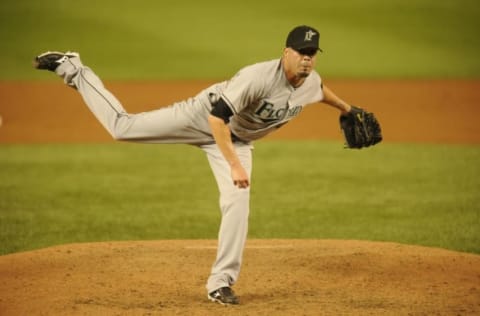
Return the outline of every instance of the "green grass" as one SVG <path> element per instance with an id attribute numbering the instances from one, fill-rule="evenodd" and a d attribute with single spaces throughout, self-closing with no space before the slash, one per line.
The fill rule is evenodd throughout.
<path id="1" fill-rule="evenodd" d="M 46 50 L 76 50 L 80 52 L 85 63 L 91 66 L 105 79 L 135 80 L 156 79 L 217 79 L 231 77 L 238 69 L 247 64 L 280 56 L 288 32 L 294 25 L 311 24 L 321 31 L 321 45 L 326 52 L 319 57 L 317 69 L 326 77 L 410 78 L 436 78 L 441 77 L 480 78 L 480 38 L 477 33 L 480 28 L 480 7 L 477 0 L 417 0 L 413 1 L 393 0 L 331 0 L 296 3 L 275 0 L 255 1 L 186 0 L 181 2 L 145 0 L 132 1 L 110 0 L 93 0 L 77 1 L 55 0 L 48 1 L 20 0 L 0 2 L 0 32 L 2 69 L 0 73 L 0 80 L 17 80 L 46 79 L 51 77 L 31 69 L 30 60 L 37 54 Z"/>
<path id="2" fill-rule="evenodd" d="M 382 144 L 371 149 L 356 151 L 343 149 L 340 143 L 309 141 L 264 141 L 256 143 L 249 238 L 325 238 L 388 241 L 439 247 L 480 254 L 480 165 L 480 146 Z M 15 252 L 66 243 L 94 241 L 216 238 L 220 216 L 216 186 L 202 150 L 184 145 L 149 145 L 117 143 L 113 144 L 27 145 L 0 145 L 0 254 Z"/>

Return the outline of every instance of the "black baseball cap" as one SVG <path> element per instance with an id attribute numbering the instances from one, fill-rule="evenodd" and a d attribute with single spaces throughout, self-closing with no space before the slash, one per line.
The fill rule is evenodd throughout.
<path id="1" fill-rule="evenodd" d="M 298 51 L 305 48 L 314 48 L 322 52 L 323 52 L 319 47 L 319 41 L 320 35 L 318 31 L 314 28 L 306 25 L 296 26 L 293 30 L 291 30 L 287 37 L 286 42 L 286 47 L 290 47 Z"/>

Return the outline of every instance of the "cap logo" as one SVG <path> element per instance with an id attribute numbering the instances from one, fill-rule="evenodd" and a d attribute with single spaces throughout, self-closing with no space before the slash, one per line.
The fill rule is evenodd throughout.
<path id="1" fill-rule="evenodd" d="M 313 36 L 314 36 L 318 33 L 311 31 L 313 30 L 310 30 L 305 33 L 305 37 L 304 41 L 311 41 Z"/>

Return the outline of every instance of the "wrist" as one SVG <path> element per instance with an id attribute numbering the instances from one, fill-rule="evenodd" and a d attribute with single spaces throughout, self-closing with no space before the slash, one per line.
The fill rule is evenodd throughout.
<path id="1" fill-rule="evenodd" d="M 231 160 L 233 161 L 228 161 L 229 164 L 231 168 L 235 168 L 239 166 L 241 166 L 241 164 L 239 160 Z"/>
<path id="2" fill-rule="evenodd" d="M 351 107 L 350 105 L 345 103 L 340 109 L 341 113 L 341 115 L 345 115 L 349 113 L 352 109 L 352 105 Z"/>

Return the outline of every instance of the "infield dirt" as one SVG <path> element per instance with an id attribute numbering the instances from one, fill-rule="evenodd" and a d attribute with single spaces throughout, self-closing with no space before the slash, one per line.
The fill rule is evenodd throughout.
<path id="1" fill-rule="evenodd" d="M 381 121 L 385 142 L 475 143 L 480 144 L 480 124 L 476 121 L 480 113 L 480 81 L 437 80 L 427 81 L 359 81 L 333 80 L 325 83 L 343 99 L 375 113 Z M 0 143 L 91 142 L 112 141 L 110 137 L 83 104 L 81 97 L 74 89 L 65 87 L 60 81 L 46 83 L 6 82 L 0 83 L 0 114 L 3 118 L 3 125 L 0 130 Z M 105 84 L 118 98 L 129 112 L 134 113 L 152 110 L 192 96 L 213 82 L 141 82 L 121 83 L 115 82 Z M 295 119 L 271 135 L 266 139 L 329 139 L 340 140 L 342 136 L 338 124 L 338 111 L 324 105 L 309 106 Z"/>
<path id="2" fill-rule="evenodd" d="M 204 284 L 215 255 L 216 241 L 173 241 L 120 242 L 66 245 L 0 256 L 0 315 L 324 315 L 480 315 L 480 256 L 438 249 L 379 242 L 320 240 L 248 240 L 241 277 L 235 288 L 242 305 L 231 307 L 220 306 L 207 301 Z M 326 83 L 344 99 L 376 113 L 382 125 L 386 142 L 411 142 L 480 144 L 480 127 L 476 121 L 480 113 L 480 81 L 335 81 Z M 4 122 L 0 129 L 0 143 L 104 142 L 112 140 L 88 111 L 77 93 L 58 82 L 38 83 L 0 83 L 0 115 Z M 193 95 L 211 83 L 207 82 L 107 83 L 129 112 L 147 111 Z M 295 120 L 274 134 L 268 139 L 341 139 L 336 111 L 324 106 L 310 106 Z"/>

